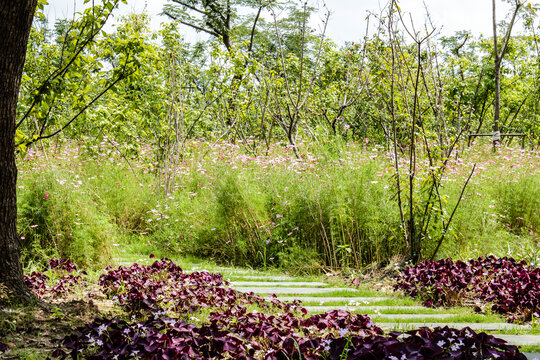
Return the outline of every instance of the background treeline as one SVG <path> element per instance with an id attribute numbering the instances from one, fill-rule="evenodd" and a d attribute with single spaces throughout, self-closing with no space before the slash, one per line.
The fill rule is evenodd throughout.
<path id="1" fill-rule="evenodd" d="M 110 13 L 88 9 L 76 20 L 59 20 L 51 31 L 45 19 L 36 22 L 30 41 L 20 104 L 21 122 L 19 128 L 22 143 L 31 141 L 36 136 L 44 137 L 60 129 L 92 100 L 91 110 L 78 117 L 64 133 L 69 138 L 89 136 L 98 141 L 110 136 L 133 152 L 140 143 L 153 144 L 158 160 L 179 149 L 175 145 L 187 138 L 203 137 L 242 140 L 249 152 L 261 153 L 274 141 L 285 141 L 294 146 L 299 140 L 322 142 L 338 137 L 358 141 L 368 141 L 389 145 L 392 141 L 392 121 L 396 121 L 398 146 L 407 147 L 410 122 L 422 124 L 428 138 L 446 144 L 462 130 L 472 133 L 492 133 L 493 122 L 494 80 L 493 42 L 491 38 L 476 37 L 466 32 L 444 37 L 422 30 L 409 36 L 410 24 L 401 24 L 397 11 L 371 17 L 371 31 L 364 35 L 361 28 L 358 34 L 359 42 L 339 46 L 319 32 L 309 28 L 309 17 L 325 15 L 312 8 L 299 4 L 277 9 L 277 5 L 260 5 L 267 18 L 236 14 L 248 12 L 249 6 L 231 3 L 229 24 L 213 24 L 216 29 L 229 26 L 219 34 L 211 25 L 208 30 L 216 35 L 208 41 L 192 44 L 183 41 L 181 21 L 172 22 L 156 32 L 149 29 L 149 18 L 143 14 L 124 17 L 111 34 L 100 32 Z M 540 84 L 539 46 L 533 17 L 524 33 L 511 38 L 503 61 L 500 132 L 516 132 L 529 134 L 528 143 L 537 139 L 539 131 L 538 113 Z M 181 17 L 180 5 L 172 4 L 165 11 Z M 220 17 L 223 8 L 207 15 Z M 508 26 L 502 22 L 501 33 Z M 96 100 L 110 86 L 110 90 Z"/>
<path id="2" fill-rule="evenodd" d="M 32 146 L 45 155 L 65 143 L 80 145 L 72 155 L 82 157 L 81 168 L 72 167 L 86 183 L 91 179 L 97 183 L 81 193 L 89 198 L 54 200 L 66 196 L 46 197 L 67 180 L 58 178 L 58 160 L 51 155 L 48 173 L 27 167 L 21 178 L 32 191 L 21 191 L 21 232 L 30 257 L 43 251 L 60 251 L 90 263 L 109 253 L 115 238 L 161 245 L 165 249 L 212 256 L 234 263 L 260 265 L 318 264 L 328 266 L 363 266 L 375 261 L 384 263 L 397 254 L 415 261 L 447 253 L 457 241 L 464 252 L 493 231 L 459 224 L 459 218 L 479 221 L 479 208 L 454 216 L 454 209 L 464 196 L 470 168 L 448 183 L 450 159 L 466 153 L 467 133 L 493 133 L 496 74 L 493 39 L 462 32 L 442 37 L 430 26 L 407 23 L 394 2 L 381 14 L 370 16 L 370 31 L 359 30 L 359 42 L 338 46 L 323 33 L 329 18 L 326 13 L 305 4 L 250 1 L 174 1 L 163 10 L 173 21 L 154 31 L 149 28 L 149 17 L 140 13 L 123 17 L 111 33 L 102 31 L 118 1 L 110 0 L 85 10 L 73 20 L 58 20 L 52 29 L 41 13 L 31 33 L 19 105 L 17 143 L 22 160 Z M 524 143 L 530 148 L 537 146 L 540 123 L 538 116 L 540 85 L 540 53 L 534 7 L 522 7 L 515 12 L 526 21 L 525 32 L 510 38 L 502 62 L 499 131 L 526 134 Z M 502 223 L 492 228 L 507 245 L 517 236 L 525 236 L 537 246 L 538 200 L 526 205 L 524 199 L 539 199 L 534 167 L 520 172 L 522 201 L 514 211 L 516 224 Z M 277 143 L 285 148 L 295 167 L 242 169 L 248 174 L 236 171 L 237 159 L 227 167 L 219 166 L 221 143 L 235 144 L 235 154 L 274 164 Z M 318 181 L 304 185 L 295 176 L 296 164 L 309 164 L 309 159 L 324 166 Z M 209 35 L 208 41 L 191 44 L 182 39 L 183 26 L 195 27 Z M 510 184 L 487 190 L 492 196 L 481 201 L 515 201 L 507 196 Z M 78 236 L 83 245 L 59 240 L 73 237 L 73 223 L 94 224 Z M 185 225 L 149 226 L 156 212 Z M 99 176 L 93 168 L 113 158 L 123 175 L 111 168 Z M 362 157 L 371 157 L 364 147 L 382 152 L 371 165 L 356 166 Z M 309 28 L 311 16 L 322 17 L 320 31 Z M 296 196 L 284 204 L 282 197 L 291 190 Z M 507 32 L 508 22 L 500 23 L 501 37 Z M 521 141 L 514 138 L 502 138 L 503 144 Z M 196 165 L 200 172 L 211 180 L 198 179 Z M 357 158 L 350 151 L 366 152 Z M 86 221 L 76 221 L 86 211 Z M 288 226 L 272 228 L 286 221 Z"/>

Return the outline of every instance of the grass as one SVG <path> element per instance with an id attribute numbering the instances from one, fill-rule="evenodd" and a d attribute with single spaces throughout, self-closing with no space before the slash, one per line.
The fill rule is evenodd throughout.
<path id="1" fill-rule="evenodd" d="M 524 345 L 520 347 L 520 351 L 524 353 L 540 353 L 540 345 Z"/>

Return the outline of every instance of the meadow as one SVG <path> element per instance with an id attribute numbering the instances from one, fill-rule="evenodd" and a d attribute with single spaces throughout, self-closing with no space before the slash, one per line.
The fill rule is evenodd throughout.
<path id="1" fill-rule="evenodd" d="M 46 263 L 50 257 L 69 258 L 83 266 L 98 269 L 109 263 L 120 245 L 128 245 L 137 253 L 169 256 L 192 255 L 215 260 L 219 263 L 264 269 L 273 268 L 306 272 L 327 269 L 361 269 L 371 266 L 381 267 L 406 260 L 406 246 L 400 236 L 393 158 L 385 148 L 367 143 L 299 144 L 299 157 L 295 157 L 290 146 L 275 143 L 262 155 L 249 154 L 241 144 L 195 140 L 188 143 L 182 157 L 158 165 L 151 151 L 143 147 L 138 156 L 127 157 L 108 143 L 99 144 L 67 142 L 31 151 L 19 161 L 18 203 L 19 230 L 24 252 L 23 261 L 28 269 Z M 477 164 L 436 258 L 451 257 L 456 260 L 488 255 L 509 256 L 537 265 L 540 261 L 540 156 L 539 151 L 505 147 L 493 154 L 490 145 L 479 145 L 460 148 L 454 153 L 441 180 L 441 196 L 447 208 L 435 211 L 433 216 L 447 216 L 458 199 L 473 163 Z M 443 229 L 432 224 L 422 242 L 422 259 L 429 258 Z M 429 162 L 425 159 L 418 161 L 415 195 L 422 202 L 423 181 L 429 176 Z M 405 156 L 400 161 L 401 167 L 408 164 Z"/>

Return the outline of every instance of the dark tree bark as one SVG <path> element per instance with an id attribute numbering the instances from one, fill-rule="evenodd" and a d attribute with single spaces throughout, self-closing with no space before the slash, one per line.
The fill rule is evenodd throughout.
<path id="1" fill-rule="evenodd" d="M 16 190 L 17 173 L 15 151 L 16 109 L 29 35 L 36 6 L 38 0 L 0 0 L 0 281 L 14 297 L 27 302 L 35 298 L 24 283 L 22 266 L 20 260 L 20 246 L 17 231 L 17 213 Z"/>

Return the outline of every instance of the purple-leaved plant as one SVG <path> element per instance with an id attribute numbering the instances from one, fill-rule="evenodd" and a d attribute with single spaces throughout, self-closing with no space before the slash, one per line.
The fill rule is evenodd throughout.
<path id="1" fill-rule="evenodd" d="M 115 270 L 107 268 L 108 272 L 100 276 L 99 283 L 103 289 L 105 294 L 114 299 L 129 312 L 140 314 L 145 314 L 166 311 L 173 311 L 180 314 L 191 313 L 203 308 L 227 308 L 237 304 L 256 305 L 264 309 L 274 309 L 307 312 L 298 302 L 284 303 L 279 301 L 275 298 L 267 299 L 253 293 L 240 293 L 229 287 L 227 282 L 223 280 L 222 275 L 203 272 L 183 273 L 182 269 L 169 259 L 164 258 L 148 266 L 135 264 L 128 267 L 122 266 Z"/>
<path id="2" fill-rule="evenodd" d="M 28 275 L 24 276 L 25 284 L 35 293 L 40 297 L 50 296 L 51 297 L 59 297 L 73 291 L 76 285 L 81 285 L 82 276 L 87 275 L 86 271 L 78 271 L 77 267 L 68 259 L 51 259 L 49 262 L 49 268 L 55 275 L 54 279 L 43 273 L 35 271 Z"/>
<path id="3" fill-rule="evenodd" d="M 540 269 L 530 266 L 524 261 L 518 262 L 511 258 L 497 258 L 492 256 L 466 262 L 447 259 L 431 262 L 422 262 L 417 265 L 405 268 L 399 275 L 394 288 L 402 291 L 409 296 L 423 300 L 426 306 L 446 306 L 460 304 L 466 299 L 477 299 L 486 304 L 490 304 L 493 311 L 510 316 L 510 319 L 530 320 L 533 315 L 537 317 L 540 313 Z"/>
<path id="4" fill-rule="evenodd" d="M 430 360 L 435 358 L 443 360 L 475 360 L 496 358 L 502 360 L 526 360 L 516 347 L 485 333 L 477 333 L 469 328 L 459 330 L 446 327 L 422 328 L 404 333 L 393 332 L 386 336 L 364 316 L 355 314 L 337 314 L 342 321 L 355 323 L 356 332 L 347 328 L 340 329 L 337 333 L 329 329 L 321 329 L 316 325 L 317 331 L 311 332 L 301 328 L 305 323 L 320 324 L 337 315 L 333 313 L 318 315 L 302 320 L 285 315 L 276 317 L 271 315 L 246 313 L 239 308 L 230 313 L 213 314 L 210 324 L 199 326 L 162 315 L 143 322 L 131 323 L 117 319 L 99 319 L 79 329 L 77 334 L 66 337 L 62 342 L 63 347 L 58 349 L 51 355 L 55 358 L 64 359 L 68 358 L 77 359 L 83 356 L 88 359 L 257 359 L 274 360 L 297 359 L 322 360 L 355 359 L 391 359 Z M 364 328 L 361 324 L 370 325 Z"/>

